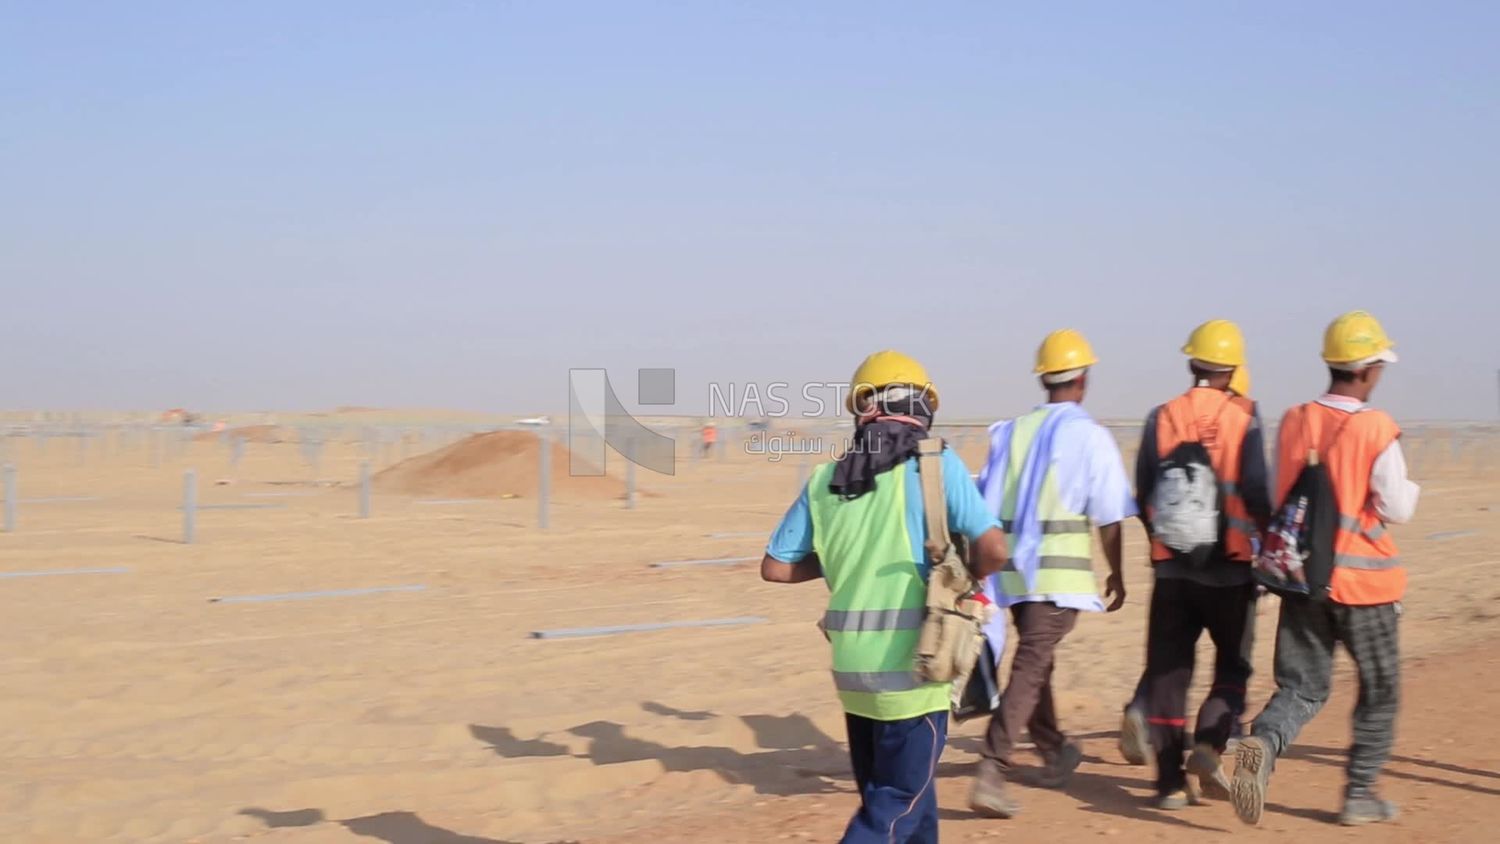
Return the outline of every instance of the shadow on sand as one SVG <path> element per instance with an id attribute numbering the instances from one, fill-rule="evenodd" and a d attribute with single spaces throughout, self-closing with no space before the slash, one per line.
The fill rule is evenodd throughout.
<path id="1" fill-rule="evenodd" d="M 649 760 L 658 761 L 667 772 L 712 771 L 728 783 L 751 785 L 758 794 L 773 796 L 846 792 L 852 788 L 843 746 L 818 728 L 807 716 L 795 713 L 790 715 L 742 715 L 739 720 L 751 731 L 759 751 L 745 752 L 723 746 L 689 746 L 675 747 L 629 735 L 625 726 L 611 721 L 593 721 L 568 728 L 568 733 L 588 740 L 587 752 L 576 755 L 563 745 L 541 739 L 519 740 L 508 727 L 470 725 L 471 734 L 505 759 L 567 755 L 591 761 L 598 766 Z M 719 717 L 711 712 L 681 710 L 655 702 L 644 702 L 641 708 L 648 713 L 693 722 Z"/>
<path id="2" fill-rule="evenodd" d="M 330 821 L 340 825 L 357 835 L 393 844 L 521 844 L 513 841 L 466 835 L 431 825 L 412 812 L 397 811 L 350 819 Z M 259 819 L 271 828 L 300 827 L 312 826 L 327 821 L 323 811 L 316 809 L 306 809 L 287 811 L 274 811 L 254 807 L 241 810 L 240 814 Z"/>

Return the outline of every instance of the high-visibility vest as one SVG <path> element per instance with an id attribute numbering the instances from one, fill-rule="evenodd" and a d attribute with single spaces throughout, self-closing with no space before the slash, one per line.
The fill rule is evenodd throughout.
<path id="1" fill-rule="evenodd" d="M 896 721 L 950 709 L 950 683 L 919 683 L 914 674 L 914 654 L 925 613 L 926 585 L 913 554 L 914 546 L 907 525 L 907 466 L 905 462 L 877 476 L 874 491 L 848 501 L 827 489 L 835 464 L 829 462 L 815 469 L 807 491 L 813 528 L 813 546 L 822 565 L 830 596 L 822 624 L 832 646 L 834 683 L 846 712 L 875 720 Z"/>
<path id="2" fill-rule="evenodd" d="M 1328 471 L 1339 510 L 1330 600 L 1347 605 L 1376 605 L 1400 601 L 1405 591 L 1406 573 L 1399 560 L 1396 544 L 1370 504 L 1370 477 L 1376 459 L 1401 433 L 1393 419 L 1382 411 L 1366 409 L 1352 413 L 1313 402 L 1289 409 L 1283 418 L 1279 438 L 1279 463 L 1277 475 L 1277 500 L 1282 501 L 1307 461 L 1309 449 L 1316 449 Z"/>
<path id="3" fill-rule="evenodd" d="M 1088 518 L 1065 508 L 1059 496 L 1055 462 L 1048 467 L 1042 483 L 1036 508 L 1042 531 L 1034 587 L 1029 590 L 1024 575 L 1016 567 L 1014 558 L 1009 559 L 998 575 L 999 590 L 1012 599 L 1044 600 L 1050 597 L 1067 595 L 1097 597 L 1098 590 L 1092 567 L 1092 542 Z M 1016 548 L 1015 538 L 1020 526 L 1013 522 L 1018 503 L 1019 479 L 1033 440 L 1050 411 L 1045 406 L 1015 420 L 1012 425 L 999 517 L 1011 550 Z"/>
<path id="4" fill-rule="evenodd" d="M 1232 560 L 1248 563 L 1252 560 L 1251 538 L 1257 531 L 1239 488 L 1243 443 L 1253 419 L 1253 403 L 1213 388 L 1196 387 L 1159 407 L 1156 421 L 1156 443 L 1158 458 L 1165 458 L 1183 441 L 1198 441 L 1205 447 L 1223 492 L 1225 522 L 1224 547 L 1226 555 Z M 1152 561 L 1170 560 L 1174 554 L 1162 543 L 1152 539 Z"/>

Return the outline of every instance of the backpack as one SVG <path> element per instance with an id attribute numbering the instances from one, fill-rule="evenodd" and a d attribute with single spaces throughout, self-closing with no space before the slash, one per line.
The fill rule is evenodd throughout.
<path id="1" fill-rule="evenodd" d="M 1173 558 L 1200 569 L 1217 555 L 1222 556 L 1223 537 L 1226 526 L 1223 489 L 1212 463 L 1210 454 L 1195 430 L 1191 439 L 1185 438 L 1159 462 L 1151 502 L 1151 536 L 1173 553 Z M 1231 402 L 1226 400 L 1219 413 Z"/>
<path id="2" fill-rule="evenodd" d="M 999 709 L 1001 691 L 997 676 L 999 661 L 987 637 L 982 639 L 981 652 L 971 673 L 964 684 L 955 683 L 952 701 L 952 716 L 956 722 L 962 723 L 976 717 L 991 714 Z"/>
<path id="3" fill-rule="evenodd" d="M 1318 448 L 1310 448 L 1304 465 L 1283 501 L 1273 515 L 1262 546 L 1253 563 L 1254 579 L 1268 590 L 1285 598 L 1301 598 L 1319 602 L 1328 600 L 1335 557 L 1334 545 L 1339 521 L 1339 512 L 1332 480 Z M 1326 453 L 1343 431 L 1347 418 L 1336 430 L 1321 452 Z"/>

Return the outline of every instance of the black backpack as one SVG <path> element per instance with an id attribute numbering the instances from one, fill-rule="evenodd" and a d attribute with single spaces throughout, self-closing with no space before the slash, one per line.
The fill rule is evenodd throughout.
<path id="1" fill-rule="evenodd" d="M 1226 520 L 1223 488 L 1213 468 L 1211 457 L 1198 432 L 1194 430 L 1192 439 L 1185 438 L 1164 458 L 1159 461 L 1151 501 L 1151 535 L 1171 552 L 1174 558 L 1196 568 L 1201 568 L 1217 555 L 1222 556 Z M 1219 413 L 1230 403 L 1226 400 Z M 1159 412 L 1158 424 L 1163 420 Z"/>
<path id="2" fill-rule="evenodd" d="M 961 692 L 953 703 L 952 712 L 955 721 L 961 723 L 976 717 L 993 714 L 999 709 L 1001 690 L 997 676 L 998 659 L 995 655 L 987 637 L 982 644 L 981 653 L 974 670 L 969 676 Z"/>
<path id="3" fill-rule="evenodd" d="M 1254 561 L 1254 579 L 1268 590 L 1286 598 L 1300 598 L 1320 602 L 1328 599 L 1335 558 L 1334 544 L 1339 522 L 1339 512 L 1334 487 L 1323 457 L 1342 432 L 1347 419 L 1336 430 L 1323 449 L 1309 448 L 1307 461 L 1272 518 L 1261 548 Z"/>

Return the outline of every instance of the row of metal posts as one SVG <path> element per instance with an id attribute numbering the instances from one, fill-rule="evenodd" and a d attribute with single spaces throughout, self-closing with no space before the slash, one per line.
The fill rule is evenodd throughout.
<path id="1" fill-rule="evenodd" d="M 549 430 L 538 431 L 539 444 L 539 469 L 537 526 L 542 529 L 549 528 L 553 437 Z M 13 463 L 5 463 L 0 469 L 0 481 L 4 494 L 3 512 L 0 516 L 0 523 L 7 533 L 17 530 L 18 491 L 17 470 Z M 197 471 L 190 469 L 185 472 L 183 492 L 183 541 L 189 544 L 197 540 L 198 485 Z M 363 460 L 359 467 L 357 505 L 359 518 L 369 518 L 372 513 L 372 473 L 370 460 Z M 626 488 L 625 507 L 633 510 L 638 504 L 636 450 L 636 441 L 630 440 L 626 447 Z M 1420 446 L 1414 449 L 1413 464 L 1428 464 L 1432 458 L 1428 454 L 1436 445 L 1433 441 L 1422 440 Z M 1451 459 L 1456 460 L 1467 450 L 1468 441 L 1454 436 L 1448 442 Z M 810 457 L 805 453 L 800 456 L 798 472 L 798 488 L 805 486 L 810 470 Z M 243 455 L 244 443 L 243 438 L 232 438 L 232 459 L 236 464 Z M 956 445 L 961 447 L 968 438 L 965 432 L 953 438 Z M 1482 447 L 1475 458 L 1476 469 L 1483 465 L 1484 457 Z M 151 443 L 157 444 L 158 437 L 151 436 Z"/>

